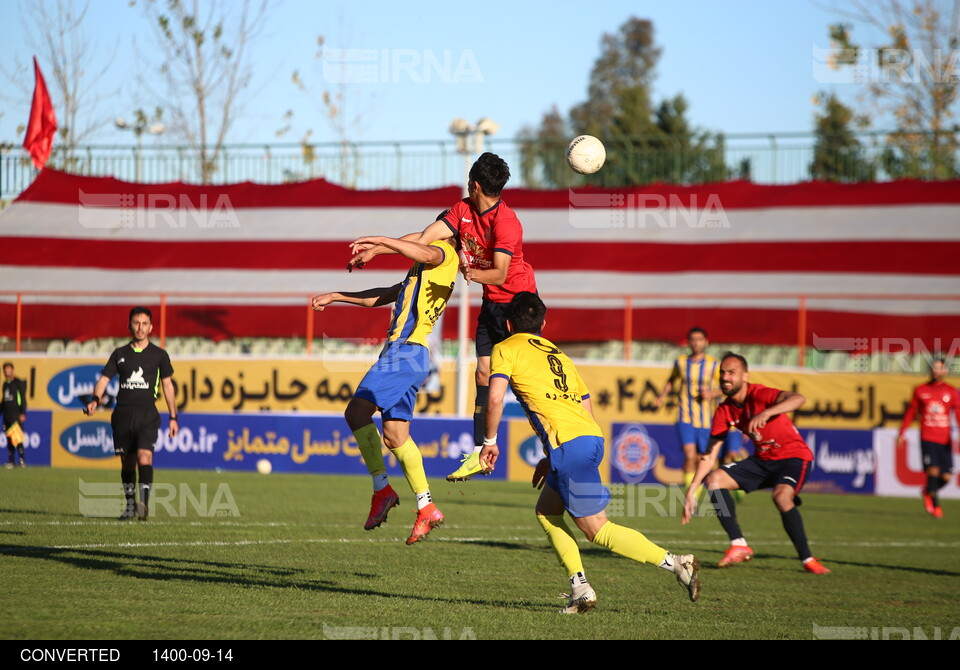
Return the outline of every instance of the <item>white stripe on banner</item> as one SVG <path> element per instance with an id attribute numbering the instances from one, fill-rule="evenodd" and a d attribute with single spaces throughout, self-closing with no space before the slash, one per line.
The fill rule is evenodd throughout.
<path id="1" fill-rule="evenodd" d="M 684 243 L 801 241 L 960 241 L 960 207 L 944 205 L 868 207 L 811 207 L 729 210 L 696 219 L 680 210 L 606 209 L 529 209 L 516 211 L 523 224 L 525 241 L 659 242 Z M 289 208 L 155 211 L 132 208 L 95 208 L 72 205 L 15 202 L 0 214 L 0 234 L 7 236 L 136 241 L 210 241 L 215 240 L 248 241 L 280 240 L 349 241 L 365 235 L 397 236 L 421 230 L 435 219 L 437 208 Z"/>

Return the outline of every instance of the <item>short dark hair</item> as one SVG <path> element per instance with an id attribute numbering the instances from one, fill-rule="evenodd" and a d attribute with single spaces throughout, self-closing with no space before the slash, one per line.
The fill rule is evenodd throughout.
<path id="1" fill-rule="evenodd" d="M 721 359 L 721 365 L 726 360 L 730 358 L 734 358 L 741 362 L 741 363 L 745 372 L 749 370 L 747 361 L 742 355 L 729 351 L 724 353 Z"/>
<path id="2" fill-rule="evenodd" d="M 540 332 L 546 315 L 546 308 L 542 300 L 536 294 L 529 292 L 521 292 L 516 294 L 509 304 L 508 319 L 512 325 L 515 333 L 531 333 L 536 334 Z"/>
<path id="3" fill-rule="evenodd" d="M 688 340 L 693 334 L 697 333 L 701 333 L 704 337 L 704 338 L 709 339 L 706 330 L 698 326 L 693 326 L 695 327 L 690 328 L 687 334 Z"/>
<path id="4" fill-rule="evenodd" d="M 136 306 L 130 310 L 129 316 L 128 323 L 132 321 L 135 316 L 139 314 L 145 314 L 150 320 L 152 323 L 152 314 L 151 310 L 146 307 L 142 306 Z"/>
<path id="5" fill-rule="evenodd" d="M 484 194 L 491 197 L 496 197 L 500 195 L 503 188 L 510 177 L 510 171 L 506 162 L 497 155 L 490 152 L 485 152 L 475 161 L 469 172 L 469 180 L 476 182 Z"/>
<path id="6" fill-rule="evenodd" d="M 1 367 L 4 369 L 7 367 L 11 367 L 12 368 L 14 367 L 13 363 L 9 361 L 4 361 Z"/>

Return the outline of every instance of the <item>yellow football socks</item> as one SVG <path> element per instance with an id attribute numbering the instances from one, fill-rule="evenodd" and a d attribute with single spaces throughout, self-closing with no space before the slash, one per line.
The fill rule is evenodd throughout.
<path id="1" fill-rule="evenodd" d="M 409 438 L 399 447 L 391 451 L 397 459 L 414 494 L 420 494 L 428 491 L 429 487 L 424 468 L 421 452 L 413 439 Z"/>
<path id="2" fill-rule="evenodd" d="M 375 424 L 371 423 L 354 431 L 353 433 L 364 461 L 370 474 L 374 476 L 385 473 L 386 469 L 382 453 L 382 443 L 380 434 Z"/>
<path id="3" fill-rule="evenodd" d="M 568 578 L 584 570 L 577 543 L 569 528 L 566 524 L 563 515 L 553 515 L 547 516 L 538 514 L 537 518 L 544 530 L 561 566 L 566 570 Z"/>
<path id="4" fill-rule="evenodd" d="M 667 551 L 650 541 L 638 531 L 607 521 L 595 535 L 593 542 L 598 545 L 605 547 L 618 554 L 636 561 L 659 565 Z"/>

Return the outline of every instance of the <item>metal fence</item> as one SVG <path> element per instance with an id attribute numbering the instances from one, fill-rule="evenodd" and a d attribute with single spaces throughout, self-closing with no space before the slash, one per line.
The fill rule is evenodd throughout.
<path id="1" fill-rule="evenodd" d="M 455 139 L 431 141 L 334 143 L 306 145 L 298 144 L 260 144 L 226 145 L 214 160 L 213 183 L 255 182 L 271 184 L 322 178 L 351 188 L 412 190 L 462 184 L 465 172 L 465 157 L 457 152 Z M 200 160 L 189 147 L 154 144 L 135 145 L 94 145 L 77 147 L 70 155 L 56 149 L 49 163 L 51 167 L 82 175 L 115 177 L 129 182 L 199 182 Z M 722 162 L 727 168 L 729 178 L 743 177 L 760 184 L 788 184 L 810 180 L 817 136 L 811 133 L 777 133 L 773 134 L 727 135 L 712 146 L 722 154 Z M 18 143 L 0 143 L 0 201 L 14 198 L 32 182 L 37 173 Z M 892 177 L 884 171 L 880 157 L 890 146 L 893 133 L 864 132 L 856 134 L 860 157 L 877 165 L 873 178 L 882 182 Z M 503 156 L 514 170 L 513 187 L 537 186 L 523 181 L 521 144 L 518 140 L 487 138 L 487 148 Z M 642 138 L 629 149 L 633 157 L 642 154 L 649 164 L 683 163 L 683 149 L 636 149 L 643 145 Z M 960 154 L 955 149 L 953 165 L 960 166 Z"/>

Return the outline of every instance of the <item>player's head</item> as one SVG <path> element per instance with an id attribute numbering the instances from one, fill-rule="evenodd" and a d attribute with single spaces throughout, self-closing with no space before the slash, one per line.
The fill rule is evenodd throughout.
<path id="1" fill-rule="evenodd" d="M 539 334 L 545 322 L 546 307 L 540 298 L 536 294 L 529 292 L 520 292 L 514 296 L 509 305 L 507 318 L 513 332 Z"/>
<path id="2" fill-rule="evenodd" d="M 706 331 L 702 328 L 695 326 L 688 331 L 687 336 L 687 341 L 692 353 L 695 355 L 701 355 L 705 350 L 709 343 Z"/>
<path id="3" fill-rule="evenodd" d="M 12 362 L 6 361 L 8 362 L 4 362 L 2 367 L 4 376 L 7 380 L 11 380 L 14 375 L 14 366 Z"/>
<path id="4" fill-rule="evenodd" d="M 474 183 L 478 185 L 483 194 L 492 197 L 499 197 L 503 188 L 509 179 L 510 173 L 507 163 L 497 155 L 490 152 L 484 152 L 475 162 L 469 172 L 469 178 L 468 189 Z"/>
<path id="5" fill-rule="evenodd" d="M 935 381 L 941 381 L 947 377 L 948 369 L 945 358 L 937 358 L 932 361 L 930 365 L 931 378 Z"/>
<path id="6" fill-rule="evenodd" d="M 129 317 L 128 325 L 131 335 L 137 340 L 145 340 L 152 330 L 152 312 L 147 308 L 142 306 L 138 306 L 131 309 Z"/>
<path id="7" fill-rule="evenodd" d="M 732 352 L 728 352 L 723 355 L 720 365 L 720 389 L 725 396 L 730 397 L 737 395 L 742 389 L 744 384 L 748 382 L 749 376 L 747 360 L 741 355 Z"/>

